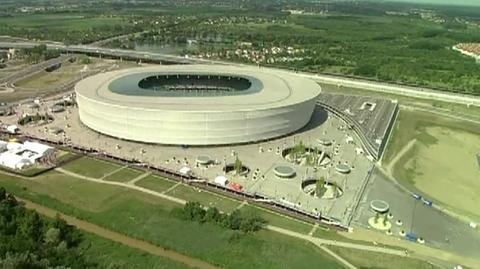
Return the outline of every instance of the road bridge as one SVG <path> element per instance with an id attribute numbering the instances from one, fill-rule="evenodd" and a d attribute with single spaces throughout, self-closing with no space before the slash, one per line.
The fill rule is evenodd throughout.
<path id="1" fill-rule="evenodd" d="M 356 88 L 389 94 L 393 94 L 423 99 L 440 101 L 467 105 L 480 106 L 480 96 L 476 96 L 458 93 L 446 92 L 438 90 L 420 87 L 416 87 L 369 80 L 339 75 L 316 74 L 304 72 L 295 72 L 299 75 L 309 78 L 318 82 L 346 87 Z M 55 43 L 45 43 L 49 49 L 57 49 L 67 53 L 82 53 L 97 56 L 105 56 L 131 60 L 137 60 L 146 62 L 163 63 L 173 63 L 188 64 L 192 63 L 215 64 L 243 65 L 229 62 L 204 59 L 183 57 L 158 53 L 119 49 L 104 48 L 88 45 L 72 45 L 68 46 Z M 30 48 L 43 43 L 38 42 L 0 42 L 0 48 Z M 271 67 L 261 67 L 265 69 Z"/>

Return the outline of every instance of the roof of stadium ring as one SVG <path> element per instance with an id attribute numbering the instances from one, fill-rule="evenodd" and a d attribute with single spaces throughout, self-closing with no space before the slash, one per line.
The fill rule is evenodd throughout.
<path id="1" fill-rule="evenodd" d="M 261 68 L 227 66 L 219 65 L 169 65 L 167 66 L 158 66 L 135 68 L 102 73 L 84 79 L 75 86 L 76 92 L 89 100 L 118 106 L 133 107 L 140 109 L 159 109 L 160 104 L 162 110 L 181 111 L 204 111 L 259 110 L 291 105 L 302 103 L 308 100 L 316 99 L 320 93 L 320 87 L 314 81 L 297 76 L 284 71 Z"/>
<path id="2" fill-rule="evenodd" d="M 187 74 L 183 74 L 180 72 L 168 72 L 160 74 L 152 72 L 142 73 L 130 74 L 116 79 L 111 82 L 109 86 L 110 91 L 120 94 L 134 96 L 159 96 L 170 97 L 221 96 L 242 95 L 255 93 L 260 91 L 263 86 L 262 82 L 255 78 L 250 76 L 216 75 L 198 72 L 191 72 Z"/>
<path id="3" fill-rule="evenodd" d="M 313 81 L 284 71 L 265 68 L 227 66 L 222 65 L 163 65 L 129 69 L 97 74 L 78 82 L 75 87 L 80 119 L 85 125 L 96 131 L 113 137 L 150 143 L 177 145 L 213 145 L 245 143 L 265 140 L 290 134 L 305 126 L 310 121 L 321 87 Z"/>

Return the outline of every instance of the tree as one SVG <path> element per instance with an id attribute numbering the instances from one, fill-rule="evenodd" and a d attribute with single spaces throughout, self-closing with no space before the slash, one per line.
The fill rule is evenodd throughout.
<path id="1" fill-rule="evenodd" d="M 362 64 L 355 68 L 353 74 L 355 75 L 362 76 L 373 77 L 377 74 L 377 70 L 375 66 L 371 64 Z"/>
<path id="2" fill-rule="evenodd" d="M 206 212 L 203 208 L 200 203 L 196 202 L 187 202 L 184 207 L 184 215 L 186 219 L 194 221 L 203 222 L 205 221 L 205 216 Z"/>
<path id="3" fill-rule="evenodd" d="M 325 179 L 322 175 L 322 177 L 320 177 L 318 181 L 316 183 L 315 195 L 318 197 L 320 197 L 323 193 L 325 183 Z"/>
<path id="4" fill-rule="evenodd" d="M 15 253 L 7 252 L 5 258 L 0 260 L 0 268 L 25 269 L 45 269 L 50 268 L 48 261 L 45 259 L 41 260 L 35 255 L 29 252 L 19 253 Z"/>
<path id="5" fill-rule="evenodd" d="M 45 241 L 46 243 L 57 244 L 60 240 L 60 230 L 57 228 L 52 228 L 54 227 L 50 228 L 49 228 L 45 234 Z"/>
<path id="6" fill-rule="evenodd" d="M 6 198 L 7 197 L 5 188 L 4 187 L 0 187 L 0 202 L 4 201 Z"/>
<path id="7" fill-rule="evenodd" d="M 292 152 L 293 157 L 295 161 L 297 160 L 305 154 L 306 148 L 303 143 L 303 141 L 301 141 L 293 147 Z"/>
<path id="8" fill-rule="evenodd" d="M 236 174 L 238 175 L 242 173 L 243 169 L 243 164 L 239 159 L 237 155 L 235 162 L 234 163 L 234 169 Z"/>
<path id="9" fill-rule="evenodd" d="M 219 221 L 220 221 L 221 217 L 222 217 L 220 211 L 215 207 L 210 207 L 206 210 L 205 217 L 205 221 L 207 222 L 211 222 L 215 223 Z"/>
<path id="10" fill-rule="evenodd" d="M 386 226 L 387 226 L 388 220 L 387 216 L 385 213 L 383 216 L 383 225 Z"/>
<path id="11" fill-rule="evenodd" d="M 380 216 L 381 215 L 377 212 L 376 212 L 374 220 L 375 223 L 378 223 Z"/>
<path id="12" fill-rule="evenodd" d="M 35 241 L 35 242 L 40 240 L 43 239 L 43 225 L 44 225 L 43 221 L 40 217 L 37 212 L 31 212 L 33 213 L 27 215 L 23 218 L 23 222 L 21 223 L 19 228 L 22 235 Z"/>
<path id="13" fill-rule="evenodd" d="M 241 228 L 240 227 L 242 221 L 241 212 L 237 209 L 233 211 L 225 218 L 224 222 L 224 226 L 228 228 L 233 230 L 237 230 Z"/>

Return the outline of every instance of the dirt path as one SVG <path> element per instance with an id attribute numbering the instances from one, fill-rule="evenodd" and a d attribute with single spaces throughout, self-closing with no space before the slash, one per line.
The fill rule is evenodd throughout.
<path id="1" fill-rule="evenodd" d="M 414 139 L 410 141 L 395 155 L 395 156 L 386 167 L 386 171 L 391 175 L 393 175 L 393 170 L 394 168 L 396 163 L 412 148 L 417 141 L 418 140 Z"/>
<path id="2" fill-rule="evenodd" d="M 374 246 L 334 240 L 324 239 L 278 227 L 271 225 L 267 225 L 266 229 L 285 235 L 308 241 L 325 251 L 348 268 L 352 269 L 356 267 L 335 253 L 328 249 L 328 246 L 336 246 L 345 248 L 362 250 L 404 257 L 412 256 L 403 250 L 395 249 L 386 247 Z M 466 265 L 474 264 L 474 268 L 478 268 L 478 261 L 448 253 L 444 251 L 432 249 L 425 246 L 411 248 L 413 247 L 407 243 L 403 242 L 398 243 L 399 242 L 385 242 L 386 245 L 394 245 L 415 251 L 413 257 L 422 258 L 432 258 L 459 263 L 463 259 Z M 176 203 L 185 204 L 185 200 L 147 189 L 125 183 L 104 181 L 83 176 L 66 170 L 61 168 L 56 168 L 56 171 L 75 177 L 103 184 L 115 185 L 137 190 L 146 193 L 169 200 Z M 382 242 L 380 234 L 369 231 L 368 236 L 364 236 L 366 231 L 351 233 L 344 234 L 346 237 L 357 240 Z M 161 248 L 136 239 L 128 238 L 134 242 L 140 242 L 159 249 L 165 251 Z M 200 267 L 203 268 L 217 268 L 215 267 Z M 103 228 L 97 226 L 98 228 L 103 229 Z M 124 236 L 120 234 L 118 236 Z M 113 234 L 118 234 L 113 232 Z"/>
<path id="3" fill-rule="evenodd" d="M 60 213 L 60 212 L 26 200 L 16 197 L 18 201 L 24 202 L 26 208 L 34 210 L 40 214 L 54 218 L 57 214 L 69 224 L 77 227 L 82 230 L 92 233 L 96 235 L 122 244 L 127 246 L 147 252 L 151 254 L 168 258 L 172 260 L 177 261 L 192 267 L 203 269 L 219 269 L 221 268 L 195 258 L 190 257 L 174 251 L 165 249 L 141 240 L 136 239 L 101 227 L 97 225 Z"/>

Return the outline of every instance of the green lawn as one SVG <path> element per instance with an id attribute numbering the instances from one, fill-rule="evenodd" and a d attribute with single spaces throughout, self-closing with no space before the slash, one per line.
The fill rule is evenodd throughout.
<path id="1" fill-rule="evenodd" d="M 328 246 L 329 250 L 330 249 L 351 263 L 361 269 L 441 269 L 424 261 L 411 258 L 402 257 L 391 255 L 360 250 L 348 249 L 340 247 Z"/>
<path id="2" fill-rule="evenodd" d="M 135 183 L 135 185 L 149 189 L 154 191 L 161 192 L 168 190 L 171 187 L 178 183 L 177 182 L 172 180 L 166 179 L 159 176 L 154 175 L 150 175 L 146 177 Z"/>
<path id="3" fill-rule="evenodd" d="M 239 201 L 206 191 L 201 189 L 183 185 L 180 185 L 166 194 L 189 201 L 196 201 L 206 206 L 212 206 L 216 207 L 220 210 L 225 212 L 229 212 L 233 210 L 240 205 Z"/>
<path id="4" fill-rule="evenodd" d="M 30 14 L 22 16 L 6 17 L 0 18 L 0 24 L 5 23 L 16 27 L 35 28 L 48 28 L 52 30 L 58 29 L 80 30 L 89 29 L 93 27 L 101 26 L 105 24 L 120 25 L 122 24 L 122 19 L 118 17 L 106 17 L 94 16 L 94 17 L 79 13 L 73 14 L 63 13 L 65 14 Z"/>
<path id="5" fill-rule="evenodd" d="M 84 249 L 84 256 L 89 260 L 99 264 L 101 268 L 118 268 L 141 269 L 147 268 L 158 269 L 188 269 L 193 268 L 184 264 L 171 260 L 167 258 L 150 254 L 124 245 L 89 233 L 83 232 L 83 240 L 80 247 Z"/>
<path id="6" fill-rule="evenodd" d="M 284 236 L 266 230 L 255 234 L 245 234 L 225 229 L 213 224 L 202 224 L 180 220 L 171 215 L 171 209 L 180 206 L 156 197 L 132 191 L 128 191 L 119 187 L 81 181 L 53 174 L 48 176 L 41 176 L 33 181 L 4 175 L 0 176 L 0 184 L 19 196 L 108 228 L 134 237 L 143 239 L 167 248 L 228 268 L 236 269 L 253 268 L 271 269 L 304 268 L 317 268 L 334 269 L 343 267 L 327 255 L 305 241 L 299 240 Z"/>
<path id="7" fill-rule="evenodd" d="M 427 195 L 431 199 L 444 205 L 452 210 L 475 219 L 480 219 L 480 211 L 476 205 L 480 202 L 477 191 L 480 187 L 480 171 L 475 155 L 480 152 L 480 126 L 456 120 L 452 120 L 430 114 L 407 111 L 401 111 L 400 115 L 391 140 L 386 152 L 384 165 L 388 165 L 396 155 L 406 144 L 416 138 L 412 148 L 405 152 L 393 166 L 393 175 L 404 184 Z"/>
<path id="8" fill-rule="evenodd" d="M 313 227 L 313 224 L 307 223 L 300 220 L 295 219 L 281 215 L 277 213 L 264 209 L 252 206 L 253 205 L 246 205 L 240 209 L 243 212 L 255 214 L 260 216 L 268 221 L 268 223 L 279 227 L 292 230 L 301 233 L 308 234 Z"/>
<path id="9" fill-rule="evenodd" d="M 127 182 L 147 172 L 140 170 L 128 167 L 126 167 L 104 178 L 104 180 L 111 181 L 123 182 Z"/>
<path id="10" fill-rule="evenodd" d="M 67 170 L 84 176 L 95 178 L 100 178 L 122 167 L 121 165 L 89 157 L 82 157 L 78 159 L 68 163 L 62 167 Z"/>
<path id="11" fill-rule="evenodd" d="M 65 151 L 59 150 L 57 154 L 57 162 L 67 162 L 72 159 L 77 157 L 78 155 L 72 152 Z"/>

